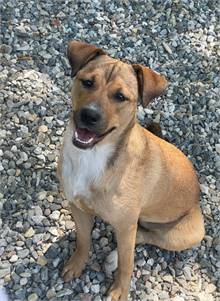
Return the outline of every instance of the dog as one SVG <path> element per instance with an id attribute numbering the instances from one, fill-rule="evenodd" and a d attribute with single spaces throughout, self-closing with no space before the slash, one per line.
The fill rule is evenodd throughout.
<path id="1" fill-rule="evenodd" d="M 162 94 L 168 85 L 165 78 L 149 68 L 137 64 L 131 65 L 110 57 L 101 49 L 93 45 L 73 40 L 69 42 L 67 53 L 74 79 L 71 95 L 72 101 L 72 113 L 65 134 L 58 165 L 58 175 L 66 198 L 69 202 L 76 228 L 77 235 L 75 252 L 63 268 L 62 275 L 65 281 L 69 281 L 75 277 L 79 277 L 83 270 L 87 261 L 90 247 L 90 239 L 94 216 L 98 216 L 113 226 L 116 236 L 118 252 L 118 272 L 116 278 L 108 292 L 108 300 L 127 301 L 130 283 L 133 269 L 135 244 L 151 244 L 167 250 L 180 251 L 197 245 L 204 238 L 204 223 L 199 203 L 200 191 L 196 174 L 190 162 L 184 154 L 173 145 L 158 137 L 138 124 L 136 117 L 136 108 L 139 101 L 144 107 L 153 99 Z"/>

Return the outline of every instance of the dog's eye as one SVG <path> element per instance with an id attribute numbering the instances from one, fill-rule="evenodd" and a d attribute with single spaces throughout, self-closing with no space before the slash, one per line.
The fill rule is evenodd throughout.
<path id="1" fill-rule="evenodd" d="M 121 92 L 117 92 L 114 96 L 114 97 L 118 102 L 122 102 L 126 100 L 127 99 Z"/>
<path id="2" fill-rule="evenodd" d="M 93 85 L 94 84 L 92 80 L 81 80 L 82 84 L 85 88 L 91 88 Z"/>

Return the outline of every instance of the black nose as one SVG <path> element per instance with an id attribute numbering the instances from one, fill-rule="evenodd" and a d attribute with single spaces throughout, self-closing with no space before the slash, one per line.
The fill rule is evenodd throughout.
<path id="1" fill-rule="evenodd" d="M 91 108 L 82 108 L 80 112 L 80 119 L 82 123 L 86 126 L 93 126 L 97 125 L 100 121 L 102 117 L 100 112 L 98 110 Z"/>

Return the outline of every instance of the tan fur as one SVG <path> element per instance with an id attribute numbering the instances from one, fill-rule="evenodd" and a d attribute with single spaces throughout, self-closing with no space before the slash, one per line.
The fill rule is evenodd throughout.
<path id="1" fill-rule="evenodd" d="M 96 182 L 89 183 L 88 194 L 83 196 L 79 195 L 73 199 L 69 200 L 77 230 L 77 248 L 62 272 L 63 277 L 67 281 L 80 275 L 88 258 L 91 231 L 95 214 L 111 224 L 115 230 L 117 240 L 119 256 L 119 266 L 118 275 L 109 292 L 109 296 L 114 300 L 126 301 L 128 296 L 130 279 L 132 274 L 135 243 L 149 243 L 170 250 L 183 250 L 199 243 L 204 235 L 204 227 L 199 202 L 199 185 L 192 165 L 183 153 L 172 145 L 149 132 L 139 125 L 135 119 L 137 100 L 140 93 L 140 86 L 144 89 L 144 84 L 140 85 L 140 81 L 136 76 L 135 69 L 131 66 L 111 58 L 102 53 L 98 58 L 90 61 L 79 71 L 75 70 L 76 76 L 72 91 L 73 111 L 95 101 L 100 104 L 107 117 L 107 128 L 116 127 L 113 131 L 95 146 L 98 150 L 102 145 L 109 144 L 112 148 L 103 173 Z M 80 82 L 80 78 L 90 78 L 95 77 L 96 85 L 93 90 L 85 91 Z M 165 87 L 165 79 L 154 73 L 154 81 L 162 81 L 156 84 L 160 90 L 153 92 L 154 86 L 151 80 L 150 95 L 156 95 L 161 92 L 161 87 Z M 121 103 L 115 102 L 113 98 L 114 91 L 120 87 L 129 100 Z M 64 150 L 62 151 L 59 166 L 59 176 L 62 182 L 67 179 L 62 175 Z M 137 222 L 157 224 L 162 226 L 153 226 L 148 230 L 139 227 Z M 72 144 L 67 144 L 68 136 L 66 135 L 63 147 L 71 153 Z M 70 121 L 68 131 L 73 132 L 75 127 L 74 122 Z M 146 71 L 148 76 L 154 71 Z M 146 91 L 141 95 L 149 95 Z M 143 103 L 150 102 L 145 99 Z M 80 61 L 78 65 L 83 65 Z M 74 48 L 78 45 L 74 44 Z"/>

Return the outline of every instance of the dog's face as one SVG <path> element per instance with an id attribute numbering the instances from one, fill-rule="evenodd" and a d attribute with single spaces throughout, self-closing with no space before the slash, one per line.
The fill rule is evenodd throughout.
<path id="1" fill-rule="evenodd" d="M 126 130 L 134 125 L 135 121 L 137 101 L 140 100 L 145 105 L 153 98 L 159 95 L 164 89 L 166 85 L 166 80 L 158 74 L 148 68 L 137 65 L 130 65 L 111 58 L 102 51 L 94 46 L 75 41 L 69 43 L 68 55 L 73 74 L 75 77 L 72 92 L 72 100 L 74 128 L 73 139 L 73 144 L 78 147 L 84 149 L 92 148 L 96 144 L 107 143 L 113 141 L 121 136 Z"/>

